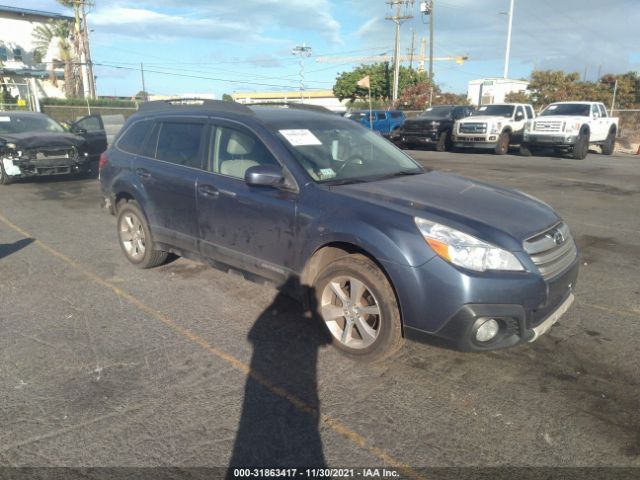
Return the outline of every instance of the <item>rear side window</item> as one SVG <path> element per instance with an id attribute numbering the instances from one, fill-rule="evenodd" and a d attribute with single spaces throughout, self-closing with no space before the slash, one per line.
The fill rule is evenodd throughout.
<path id="1" fill-rule="evenodd" d="M 199 169 L 203 168 L 201 149 L 202 138 L 204 130 L 204 123 L 163 122 L 159 134 L 156 152 L 156 159 L 167 162 Z"/>
<path id="2" fill-rule="evenodd" d="M 377 115 L 378 120 L 385 120 L 386 118 L 386 114 L 383 112 L 378 112 Z"/>
<path id="3" fill-rule="evenodd" d="M 126 152 L 133 154 L 141 154 L 146 139 L 153 123 L 149 121 L 141 121 L 131 126 L 118 141 L 118 148 Z"/>
<path id="4" fill-rule="evenodd" d="M 533 110 L 531 106 L 526 106 L 525 109 L 526 109 L 527 117 L 528 119 L 532 119 L 534 118 L 534 114 Z"/>
<path id="5" fill-rule="evenodd" d="M 401 118 L 403 116 L 402 112 L 398 112 L 394 111 L 395 112 L 391 112 L 391 117 L 394 118 Z"/>
<path id="6" fill-rule="evenodd" d="M 606 118 L 607 117 L 607 113 L 605 108 L 603 104 L 598 104 L 598 109 L 599 107 L 600 114 L 602 118 Z"/>

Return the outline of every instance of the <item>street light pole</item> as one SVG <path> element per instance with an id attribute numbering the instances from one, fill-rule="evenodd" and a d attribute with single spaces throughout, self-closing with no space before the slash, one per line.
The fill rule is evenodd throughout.
<path id="1" fill-rule="evenodd" d="M 511 47 L 512 27 L 514 6 L 514 0 L 510 0 L 510 7 L 508 15 L 508 26 L 507 41 L 505 58 L 504 71 L 504 79 L 508 78 L 509 66 L 510 53 Z"/>

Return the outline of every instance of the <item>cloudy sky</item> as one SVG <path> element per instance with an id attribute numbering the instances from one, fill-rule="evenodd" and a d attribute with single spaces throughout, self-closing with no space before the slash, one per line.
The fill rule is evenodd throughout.
<path id="1" fill-rule="evenodd" d="M 317 63 L 315 56 L 364 56 L 392 52 L 395 26 L 384 18 L 391 12 L 385 0 L 159 0 L 152 1 L 96 0 L 89 17 L 93 59 L 97 63 L 98 89 L 101 95 L 132 95 L 141 89 L 139 64 L 144 61 L 147 90 L 157 94 L 212 93 L 220 95 L 237 91 L 292 90 L 299 88 L 298 60 L 291 53 L 292 47 L 304 43 L 313 48 L 313 55 L 305 61 L 306 88 L 311 89 L 331 89 L 337 73 L 352 69 L 357 63 Z M 510 77 L 527 78 L 532 69 L 561 69 L 578 72 L 592 81 L 600 71 L 616 73 L 640 69 L 640 0 L 515 0 Z M 465 92 L 468 80 L 502 75 L 506 40 L 508 0 L 435 0 L 435 56 L 469 55 L 470 59 L 462 66 L 449 61 L 436 62 L 434 68 L 437 81 L 448 91 Z M 415 17 L 402 25 L 402 53 L 410 47 L 412 28 L 415 33 L 417 50 L 428 29 L 415 1 L 412 11 Z M 62 13 L 66 11 L 54 0 L 0 0 L 0 4 Z"/>

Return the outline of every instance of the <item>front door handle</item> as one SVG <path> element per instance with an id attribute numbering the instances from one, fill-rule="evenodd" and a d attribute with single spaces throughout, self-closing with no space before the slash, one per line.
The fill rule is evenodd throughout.
<path id="1" fill-rule="evenodd" d="M 143 179 L 147 179 L 151 178 L 151 173 L 147 170 L 143 168 L 140 168 L 136 169 L 136 174 L 139 178 Z"/>
<path id="2" fill-rule="evenodd" d="M 205 184 L 203 185 L 199 185 L 197 189 L 198 193 L 202 196 L 210 198 L 215 198 L 219 197 L 220 193 L 219 190 L 214 187 L 210 185 Z"/>

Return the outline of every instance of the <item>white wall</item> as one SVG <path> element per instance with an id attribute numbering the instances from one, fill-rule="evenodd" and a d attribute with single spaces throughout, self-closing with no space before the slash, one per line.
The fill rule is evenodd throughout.
<path id="1" fill-rule="evenodd" d="M 529 82 L 520 80 L 515 80 L 499 78 L 488 78 L 486 79 L 473 80 L 469 82 L 468 87 L 467 97 L 473 105 L 478 105 L 481 93 L 482 91 L 483 104 L 492 103 L 504 103 L 506 94 L 513 92 L 527 91 Z"/>

